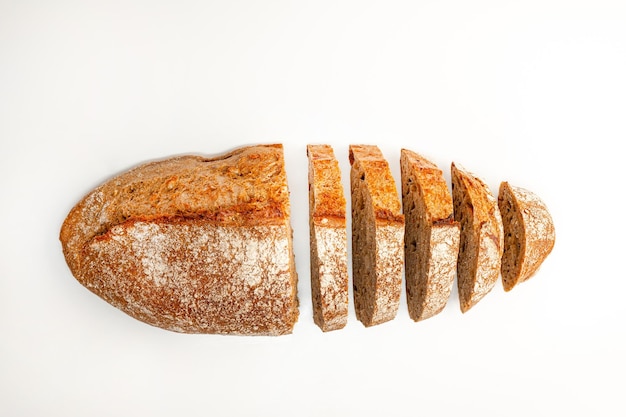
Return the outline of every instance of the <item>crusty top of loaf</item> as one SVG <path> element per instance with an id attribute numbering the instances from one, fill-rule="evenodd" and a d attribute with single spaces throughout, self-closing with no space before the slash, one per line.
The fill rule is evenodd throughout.
<path id="1" fill-rule="evenodd" d="M 402 149 L 401 154 L 411 166 L 423 190 L 423 196 L 427 213 L 432 222 L 453 221 L 453 205 L 452 198 L 447 185 L 443 176 L 443 171 L 437 167 L 434 163 L 423 156 L 415 152 L 406 149 Z"/>
<path id="2" fill-rule="evenodd" d="M 459 164 L 452 163 L 452 175 L 457 177 L 458 180 L 463 183 L 471 201 L 473 206 L 474 221 L 479 225 L 484 223 L 491 224 L 496 224 L 501 231 L 502 227 L 501 218 L 497 206 L 497 201 L 491 192 L 489 186 L 485 183 L 477 176 Z"/>
<path id="3" fill-rule="evenodd" d="M 394 179 L 391 174 L 389 166 L 387 161 L 378 147 L 373 145 L 350 145 L 349 150 L 349 158 L 351 165 L 362 171 L 362 178 L 366 183 L 371 197 L 376 219 L 404 223 L 404 217 L 401 212 L 401 205 L 395 183 Z"/>
<path id="4" fill-rule="evenodd" d="M 342 187 L 340 170 L 332 148 L 328 145 L 307 145 L 307 153 L 311 162 L 310 179 L 309 177 L 310 185 L 313 190 L 313 203 L 314 203 L 312 216 L 315 218 L 330 218 L 345 219 L 346 211 L 346 202 Z"/>
<path id="5" fill-rule="evenodd" d="M 221 225 L 282 224 L 289 216 L 289 203 L 287 183 L 282 154 L 282 144 L 242 147 L 213 159 L 192 154 L 144 164 L 111 179 L 88 194 L 71 210 L 62 227 L 60 237 L 69 266 L 73 271 L 79 268 L 80 249 L 94 237 L 105 233 L 112 227 L 127 221 L 138 220 L 147 221 L 180 218 L 198 218 Z"/>

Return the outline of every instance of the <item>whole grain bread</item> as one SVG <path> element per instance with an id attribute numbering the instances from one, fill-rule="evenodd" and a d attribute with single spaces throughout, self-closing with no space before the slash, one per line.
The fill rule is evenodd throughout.
<path id="1" fill-rule="evenodd" d="M 520 187 L 512 186 L 507 182 L 501 182 L 498 197 L 498 204 L 502 217 L 504 229 L 504 251 L 501 268 L 502 280 L 505 291 L 509 291 L 518 284 L 527 280 L 535 274 L 543 262 L 553 249 L 555 241 L 555 230 L 552 218 L 544 202 L 535 193 Z"/>
<path id="2" fill-rule="evenodd" d="M 346 202 L 343 191 L 340 169 L 332 148 L 328 145 L 307 145 L 307 151 L 309 166 L 309 202 L 310 252 L 311 286 L 314 322 L 324 331 L 336 330 L 345 327 L 348 317 L 348 269 L 346 215 Z"/>
<path id="3" fill-rule="evenodd" d="M 497 201 L 485 183 L 478 177 L 461 167 L 453 163 L 451 168 L 454 217 L 461 225 L 461 232 L 459 254 L 457 269 L 457 277 L 461 311 L 466 312 L 491 291 L 499 277 L 501 261 L 503 250 L 503 229 L 501 216 L 498 208 Z"/>
<path id="4" fill-rule="evenodd" d="M 282 145 L 263 145 L 241 148 L 218 157 L 182 156 L 144 164 L 109 180 L 86 195 L 70 212 L 62 226 L 60 238 L 67 263 L 76 279 L 87 288 L 117 308 L 146 323 L 177 332 L 198 333 L 277 335 L 290 333 L 298 317 L 297 279 L 293 256 L 289 198 Z"/>
<path id="5" fill-rule="evenodd" d="M 378 147 L 369 145 L 350 145 L 349 150 L 349 158 L 351 165 L 352 261 L 353 285 L 356 316 L 365 326 L 377 325 L 393 319 L 397 314 L 402 286 L 402 269 L 404 257 L 404 217 L 401 211 L 401 204 L 389 166 Z"/>
<path id="6" fill-rule="evenodd" d="M 415 322 L 432 317 L 443 310 L 449 298 L 455 277 L 460 237 L 459 223 L 454 220 L 452 198 L 442 172 L 433 162 L 418 154 L 406 149 L 402 149 L 400 158 L 403 208 L 405 217 L 405 271 L 407 300 L 409 315 Z"/>

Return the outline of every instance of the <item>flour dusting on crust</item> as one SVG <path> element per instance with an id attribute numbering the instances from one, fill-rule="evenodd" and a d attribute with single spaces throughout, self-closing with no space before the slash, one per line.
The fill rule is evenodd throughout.
<path id="1" fill-rule="evenodd" d="M 156 223 L 138 222 L 114 227 L 109 233 L 93 241 L 85 250 L 85 285 L 117 307 L 150 324 L 167 322 L 168 327 L 175 331 L 247 334 L 252 329 L 255 334 L 280 334 L 290 332 L 291 326 L 285 319 L 292 318 L 296 304 L 290 268 L 288 228 L 277 226 L 261 226 L 250 228 L 217 226 L 209 223 L 180 221 Z M 209 242 L 219 242 L 219 248 L 209 247 Z"/>

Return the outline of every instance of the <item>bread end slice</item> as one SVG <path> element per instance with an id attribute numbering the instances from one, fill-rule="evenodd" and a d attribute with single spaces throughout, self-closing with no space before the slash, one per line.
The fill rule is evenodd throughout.
<path id="1" fill-rule="evenodd" d="M 505 291 L 509 291 L 518 284 L 527 280 L 535 274 L 545 259 L 552 251 L 555 241 L 555 231 L 552 218 L 544 202 L 536 195 L 530 191 L 520 187 L 511 186 L 508 182 L 502 182 L 499 189 L 498 204 L 502 217 L 504 229 L 504 251 L 501 268 L 502 280 Z"/>

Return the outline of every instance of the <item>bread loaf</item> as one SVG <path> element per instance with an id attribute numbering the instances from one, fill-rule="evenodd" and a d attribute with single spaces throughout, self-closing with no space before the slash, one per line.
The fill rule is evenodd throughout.
<path id="1" fill-rule="evenodd" d="M 552 219 L 545 204 L 537 195 L 530 191 L 520 187 L 511 186 L 508 182 L 502 182 L 499 189 L 498 204 L 502 217 L 504 229 L 504 251 L 501 268 L 502 280 L 505 291 L 510 291 L 517 284 L 525 281 L 534 275 L 553 248 L 555 241 L 555 231 Z"/>
<path id="2" fill-rule="evenodd" d="M 449 298 L 455 277 L 459 245 L 459 223 L 454 221 L 452 197 L 441 170 L 433 163 L 421 155 L 406 149 L 401 149 L 402 198 L 405 221 L 405 271 L 407 300 L 409 315 L 415 322 L 432 317 L 443 310 Z"/>
<path id="3" fill-rule="evenodd" d="M 146 323 L 176 332 L 267 335 L 290 334 L 298 317 L 297 280 L 293 254 L 289 199 L 282 145 L 266 145 L 242 148 L 218 157 L 183 156 L 141 165 L 108 181 L 85 196 L 71 211 L 62 226 L 60 237 L 65 257 L 73 274 L 80 283 L 117 308 Z"/>
<path id="4" fill-rule="evenodd" d="M 461 311 L 466 312 L 491 291 L 499 277 L 501 261 L 503 250 L 503 229 L 501 216 L 497 205 L 497 201 L 483 181 L 471 173 L 453 163 L 451 168 L 452 174 L 452 189 L 455 219 L 461 223 L 461 232 L 459 254 L 457 268 L 457 277 Z"/>
<path id="5" fill-rule="evenodd" d="M 404 257 L 403 245 L 404 231 L 404 217 L 401 211 L 401 206 L 396 187 L 387 162 L 381 152 L 376 146 L 360 145 L 351 145 L 349 149 L 349 157 L 351 165 L 352 259 L 353 282 L 356 317 L 366 326 L 376 325 L 394 319 L 397 313 L 402 287 L 402 269 Z"/>
<path id="6" fill-rule="evenodd" d="M 324 331 L 338 330 L 346 326 L 348 315 L 348 270 L 346 218 L 346 202 L 343 191 L 340 169 L 332 148 L 328 145 L 307 145 L 307 151 L 309 166 L 309 207 L 311 286 L 314 322 Z"/>

